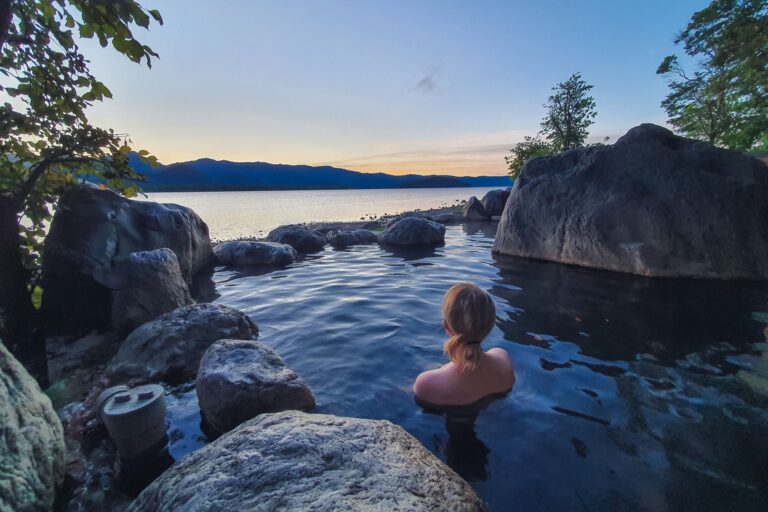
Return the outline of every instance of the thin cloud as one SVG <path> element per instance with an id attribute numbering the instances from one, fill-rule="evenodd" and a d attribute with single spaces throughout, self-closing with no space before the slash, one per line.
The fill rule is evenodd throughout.
<path id="1" fill-rule="evenodd" d="M 431 66 L 426 69 L 422 78 L 416 83 L 415 88 L 417 90 L 429 94 L 436 94 L 439 90 L 438 82 L 439 68 L 438 66 Z"/>

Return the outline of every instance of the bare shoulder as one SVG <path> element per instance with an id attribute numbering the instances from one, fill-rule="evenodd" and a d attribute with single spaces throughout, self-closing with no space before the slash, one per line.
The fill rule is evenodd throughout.
<path id="1" fill-rule="evenodd" d="M 488 350 L 487 354 L 492 356 L 496 360 L 503 362 L 511 366 L 511 360 L 507 351 L 499 347 L 495 347 Z"/>
<path id="2" fill-rule="evenodd" d="M 415 394 L 421 398 L 426 399 L 433 394 L 435 387 L 435 379 L 437 376 L 439 369 L 435 369 L 433 370 L 425 371 L 418 375 L 413 385 L 413 390 Z"/>

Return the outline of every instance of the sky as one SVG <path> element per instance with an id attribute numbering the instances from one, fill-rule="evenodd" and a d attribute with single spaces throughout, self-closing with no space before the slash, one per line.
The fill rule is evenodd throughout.
<path id="1" fill-rule="evenodd" d="M 150 150 L 163 163 L 209 158 L 224 160 L 336 166 L 366 172 L 471 175 L 505 175 L 505 155 L 524 135 L 536 135 L 551 87 L 578 71 L 593 87 L 598 113 L 590 139 L 616 138 L 640 122 L 666 123 L 660 104 L 667 91 L 666 80 L 654 73 L 664 56 L 678 51 L 673 40 L 694 12 L 708 5 L 708 0 L 522 0 L 490 1 L 247 0 L 241 1 L 143 0 L 143 7 L 160 9 L 166 24 L 136 30 L 136 35 L 161 55 L 150 71 L 89 40 L 81 44 L 95 75 L 109 86 L 115 98 L 90 109 L 93 123 L 129 135 L 134 147 Z"/>

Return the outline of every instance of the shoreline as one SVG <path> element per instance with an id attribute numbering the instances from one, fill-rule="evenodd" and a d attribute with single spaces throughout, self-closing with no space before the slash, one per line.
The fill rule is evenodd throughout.
<path id="1" fill-rule="evenodd" d="M 461 215 L 463 207 L 467 204 L 467 200 L 463 200 L 451 206 L 427 209 L 420 209 L 406 210 L 392 214 L 388 214 L 377 217 L 373 216 L 365 220 L 343 221 L 344 220 L 330 221 L 312 221 L 297 224 L 304 225 L 312 229 L 323 231 L 334 230 L 345 230 L 368 229 L 375 232 L 382 231 L 390 220 L 405 214 L 412 213 L 416 213 L 434 216 L 442 214 L 454 214 Z M 257 235 L 221 239 L 215 238 L 211 238 L 211 242 L 214 246 L 222 243 L 236 241 L 263 241 L 267 234 L 259 232 Z"/>

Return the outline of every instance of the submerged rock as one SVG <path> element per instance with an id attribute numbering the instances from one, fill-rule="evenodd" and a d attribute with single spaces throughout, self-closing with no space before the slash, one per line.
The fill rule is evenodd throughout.
<path id="1" fill-rule="evenodd" d="M 291 411 L 260 415 L 178 462 L 144 490 L 128 509 L 134 512 L 183 509 L 191 511 L 236 510 L 300 510 L 333 511 L 340 510 L 479 511 L 483 508 L 480 500 L 468 484 L 401 428 L 387 421 L 348 418 Z"/>
<path id="2" fill-rule="evenodd" d="M 493 250 L 498 253 L 535 258 L 647 276 L 734 279 L 768 279 L 768 166 L 756 159 L 738 152 L 718 148 L 704 142 L 681 137 L 664 128 L 649 123 L 631 129 L 613 145 L 575 149 L 553 157 L 531 159 L 523 168 L 514 186 L 498 230 Z"/>
<path id="3" fill-rule="evenodd" d="M 489 217 L 482 203 L 474 196 L 472 196 L 463 208 L 463 216 L 466 221 L 487 221 Z"/>
<path id="4" fill-rule="evenodd" d="M 200 359 L 205 351 L 211 344 L 220 339 L 254 339 L 258 334 L 258 329 L 251 319 L 243 312 L 226 306 L 213 304 L 196 304 L 179 308 L 141 326 L 134 330 L 125 340 L 107 368 L 108 375 L 140 381 L 163 381 L 171 383 L 177 383 L 194 377 L 198 369 Z"/>
<path id="5" fill-rule="evenodd" d="M 126 282 L 114 293 L 111 318 L 113 327 L 119 331 L 127 332 L 160 315 L 182 306 L 194 303 L 189 289 L 182 276 L 176 256 L 170 249 L 164 248 L 155 250 L 131 253 L 124 261 L 120 262 L 120 273 L 127 277 Z"/>
<path id="6" fill-rule="evenodd" d="M 238 267 L 244 267 L 264 265 L 273 266 L 282 266 L 291 264 L 297 259 L 298 255 L 295 249 L 290 245 L 284 243 L 253 241 L 232 241 L 218 244 L 214 249 L 215 256 L 219 265 Z"/>
<path id="7" fill-rule="evenodd" d="M 372 244 L 377 242 L 377 238 L 376 234 L 369 230 L 365 229 L 358 229 L 354 230 L 332 230 L 326 234 L 326 239 L 331 246 L 338 248 L 346 247 L 354 245 Z"/>
<path id="8" fill-rule="evenodd" d="M 266 344 L 248 340 L 219 340 L 208 348 L 201 359 L 196 381 L 196 390 L 201 410 L 208 423 L 219 433 L 224 433 L 259 414 L 293 409 L 308 410 L 314 407 L 315 399 L 310 389 L 286 364 L 280 356 Z"/>
<path id="9" fill-rule="evenodd" d="M 113 290 L 132 277 L 122 273 L 119 261 L 135 252 L 166 248 L 174 252 L 183 278 L 191 290 L 197 274 L 211 267 L 213 256 L 207 225 L 189 208 L 173 204 L 129 200 L 110 191 L 89 185 L 82 185 L 67 191 L 60 197 L 45 245 L 43 261 L 43 315 L 49 327 L 59 332 L 71 329 L 100 327 L 107 328 L 110 322 Z"/>
<path id="10" fill-rule="evenodd" d="M 446 225 L 457 224 L 461 223 L 464 220 L 462 215 L 455 213 L 441 213 L 443 214 L 438 214 L 433 217 L 433 220 L 438 223 Z"/>
<path id="11" fill-rule="evenodd" d="M 436 222 L 422 218 L 416 217 L 406 217 L 393 224 L 378 236 L 380 244 L 403 245 L 409 245 L 432 244 L 443 242 L 446 228 L 445 226 Z"/>
<path id="12" fill-rule="evenodd" d="M 310 253 L 320 251 L 324 246 L 326 242 L 324 236 L 316 230 L 307 227 L 303 225 L 295 224 L 281 226 L 273 230 L 267 235 L 266 240 L 272 242 L 287 244 L 291 246 L 300 253 Z"/>
<path id="13" fill-rule="evenodd" d="M 511 192 L 511 188 L 506 189 L 498 189 L 487 192 L 481 201 L 486 215 L 490 217 L 500 216 L 503 210 L 507 200 Z"/>
<path id="14" fill-rule="evenodd" d="M 47 511 L 52 509 L 56 490 L 62 483 L 65 473 L 65 449 L 62 425 L 54 410 L 48 397 L 42 393 L 37 383 L 0 342 L 0 511 Z"/>

